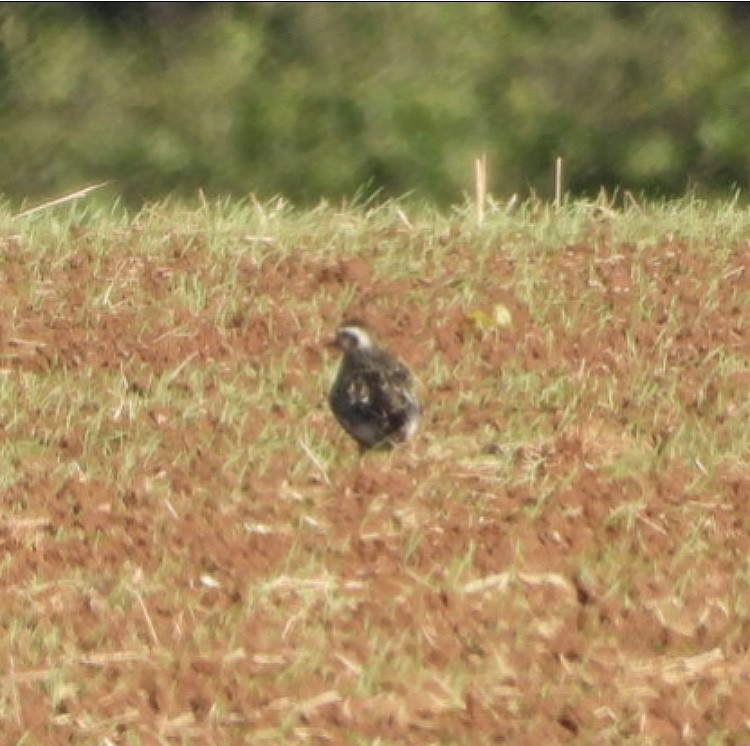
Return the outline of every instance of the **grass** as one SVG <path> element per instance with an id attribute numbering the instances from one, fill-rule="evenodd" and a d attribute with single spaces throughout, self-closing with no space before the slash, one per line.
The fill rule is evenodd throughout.
<path id="1" fill-rule="evenodd" d="M 197 209 L 163 202 L 132 215 L 96 202 L 57 205 L 21 217 L 0 209 L 0 380 L 3 604 L 0 658 L 9 662 L 0 684 L 0 731 L 8 742 L 152 743 L 334 740 L 355 743 L 603 742 L 676 743 L 687 733 L 704 742 L 728 743 L 749 716 L 744 694 L 747 489 L 748 292 L 747 247 L 750 212 L 736 203 L 709 204 L 687 199 L 618 209 L 595 203 L 489 205 L 480 228 L 468 206 L 444 215 L 403 203 L 298 211 L 284 203 L 203 202 Z M 328 412 L 324 396 L 337 362 L 323 347 L 339 319 L 363 313 L 417 374 L 426 404 L 425 426 L 415 442 L 392 452 L 359 455 Z"/>

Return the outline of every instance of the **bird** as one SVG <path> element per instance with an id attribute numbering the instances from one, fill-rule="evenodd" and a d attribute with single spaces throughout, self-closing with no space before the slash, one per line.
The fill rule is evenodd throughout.
<path id="1" fill-rule="evenodd" d="M 422 409 L 415 391 L 413 375 L 405 364 L 377 344 L 372 333 L 362 321 L 346 321 L 338 327 L 332 345 L 338 348 L 343 355 L 328 397 L 331 410 L 342 427 L 358 444 L 361 451 L 382 446 L 391 446 L 410 440 L 418 430 Z"/>

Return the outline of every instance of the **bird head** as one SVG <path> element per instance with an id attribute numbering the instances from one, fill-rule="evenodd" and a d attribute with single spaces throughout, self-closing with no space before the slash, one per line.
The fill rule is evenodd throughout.
<path id="1" fill-rule="evenodd" d="M 348 321 L 341 325 L 338 329 L 332 344 L 337 347 L 343 352 L 349 352 L 355 350 L 369 349 L 375 346 L 372 335 L 362 322 L 355 321 Z"/>

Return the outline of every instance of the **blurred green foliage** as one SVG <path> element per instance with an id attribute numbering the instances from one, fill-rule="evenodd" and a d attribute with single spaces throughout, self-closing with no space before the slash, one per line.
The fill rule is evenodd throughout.
<path id="1" fill-rule="evenodd" d="M 69 3 L 0 3 L 0 193 L 14 200 L 42 197 L 108 178 L 131 204 L 174 193 L 284 195 L 301 202 L 374 193 L 395 197 L 411 191 L 442 204 L 458 201 L 472 186 L 474 156 L 488 154 L 491 192 L 550 195 L 554 157 L 565 158 L 566 189 L 577 195 L 620 187 L 656 195 L 678 194 L 695 185 L 712 194 L 747 187 L 750 179 L 750 31 L 745 3 L 386 3 Z"/>

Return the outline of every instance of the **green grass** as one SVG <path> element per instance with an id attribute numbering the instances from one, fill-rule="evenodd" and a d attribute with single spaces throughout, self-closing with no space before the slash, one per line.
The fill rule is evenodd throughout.
<path id="1" fill-rule="evenodd" d="M 106 205 L 60 206 L 21 219 L 0 211 L 0 418 L 4 604 L 0 658 L 13 662 L 0 690 L 1 730 L 9 741 L 163 743 L 248 736 L 294 742 L 319 737 L 356 743 L 403 742 L 410 735 L 442 744 L 510 740 L 658 743 L 658 717 L 720 744 L 738 724 L 721 721 L 747 704 L 726 683 L 741 686 L 747 514 L 745 507 L 750 326 L 747 322 L 749 212 L 736 203 L 710 204 L 688 199 L 616 210 L 590 203 L 495 205 L 479 228 L 470 205 L 443 215 L 404 203 L 298 211 L 282 203 L 207 202 L 196 208 L 164 203 L 132 216 Z M 424 425 L 416 441 L 399 450 L 361 456 L 329 415 L 325 397 L 337 360 L 323 347 L 340 318 L 363 311 L 416 372 L 426 405 Z M 682 664 L 687 694 L 667 674 Z"/>

